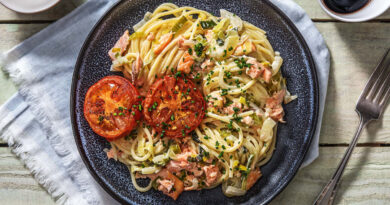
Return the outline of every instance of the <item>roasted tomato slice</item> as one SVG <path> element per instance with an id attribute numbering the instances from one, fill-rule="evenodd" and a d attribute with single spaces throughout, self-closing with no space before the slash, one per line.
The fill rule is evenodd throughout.
<path id="1" fill-rule="evenodd" d="M 127 135 L 136 127 L 137 123 L 141 116 L 142 105 L 141 104 L 141 98 L 135 87 L 125 78 L 118 76 L 107 76 L 100 80 L 89 88 L 86 94 L 84 106 L 84 115 L 90 126 L 94 132 L 110 141 Z"/>
<path id="2" fill-rule="evenodd" d="M 158 80 L 151 86 L 143 103 L 144 111 L 143 111 L 145 119 L 151 127 L 152 126 L 158 132 L 164 136 L 175 137 L 182 137 L 194 130 L 201 122 L 204 116 L 206 103 L 201 93 L 189 79 L 179 77 L 178 78 L 167 76 Z"/>

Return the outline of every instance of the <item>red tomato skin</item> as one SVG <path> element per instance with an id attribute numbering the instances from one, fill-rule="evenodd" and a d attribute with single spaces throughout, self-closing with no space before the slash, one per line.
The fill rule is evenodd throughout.
<path id="1" fill-rule="evenodd" d="M 84 116 L 93 131 L 100 136 L 104 137 L 109 141 L 111 141 L 128 135 L 137 125 L 142 116 L 138 106 L 142 104 L 141 99 L 137 90 L 127 79 L 119 76 L 106 76 L 97 82 L 89 88 L 86 94 L 84 104 Z M 118 130 L 109 131 L 103 127 L 106 124 L 100 122 L 99 117 L 104 115 L 104 119 L 102 122 L 111 122 L 115 124 L 119 122 L 122 127 L 118 128 Z M 110 102 L 118 103 L 118 107 L 109 106 L 107 102 L 108 96 L 102 95 L 108 93 Z M 107 89 L 107 83 L 111 83 L 116 90 Z M 106 113 L 108 107 L 115 112 L 115 117 L 111 111 L 111 113 Z M 118 110 L 120 107 L 124 107 L 127 109 Z M 137 107 L 133 107 L 134 104 Z"/>
<path id="2" fill-rule="evenodd" d="M 143 109 L 144 118 L 148 124 L 154 128 L 158 133 L 162 133 L 164 131 L 163 135 L 173 138 L 174 137 L 184 137 L 199 126 L 205 114 L 206 104 L 202 94 L 199 90 L 195 90 L 196 87 L 191 80 L 178 77 L 166 76 L 163 78 L 159 79 L 151 86 L 143 103 L 144 111 Z M 189 89 L 189 90 L 186 100 L 177 100 L 179 95 L 181 96 Z M 162 124 L 163 122 L 169 125 L 170 128 L 166 129 L 162 128 Z M 159 110 L 159 106 L 163 100 L 164 101 L 163 105 L 163 109 Z M 154 103 L 157 103 L 156 109 L 152 109 Z M 177 106 L 180 102 L 181 107 Z M 171 118 L 173 114 L 174 118 Z M 182 117 L 184 112 L 184 117 Z M 172 128 L 176 127 L 176 129 Z"/>

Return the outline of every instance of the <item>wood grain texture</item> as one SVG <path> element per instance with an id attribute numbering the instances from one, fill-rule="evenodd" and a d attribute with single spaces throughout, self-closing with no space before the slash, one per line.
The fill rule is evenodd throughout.
<path id="1" fill-rule="evenodd" d="M 390 147 L 357 147 L 354 152 L 347 167 L 343 176 L 340 189 L 338 191 L 335 204 L 345 205 L 350 204 L 387 204 L 390 199 L 390 185 L 390 159 L 387 157 L 390 153 Z M 346 149 L 339 147 L 324 147 L 320 149 L 320 156 L 314 163 L 300 170 L 294 179 L 287 187 L 271 204 L 312 204 L 319 193 L 331 177 Z"/>
<path id="2" fill-rule="evenodd" d="M 306 11 L 310 18 L 314 20 L 315 21 L 321 21 L 334 20 L 324 11 L 323 11 L 318 2 L 318 0 L 293 0 L 299 5 Z M 387 11 L 375 19 L 378 20 L 390 20 L 390 10 L 387 10 Z"/>
<path id="3" fill-rule="evenodd" d="M 359 147 L 356 148 L 343 177 L 340 189 L 339 189 L 335 204 L 366 204 L 370 203 L 379 204 L 386 204 L 390 199 L 390 186 L 390 162 L 388 156 L 390 153 L 390 147 Z M 320 149 L 320 157 L 312 164 L 300 170 L 293 180 L 287 187 L 271 204 L 311 204 L 336 168 L 338 162 L 345 150 L 343 147 L 324 147 Z M 11 153 L 9 148 L 0 148 L 0 197 L 5 204 L 21 205 L 30 204 L 54 204 L 51 198 L 35 180 L 29 172 L 15 156 Z"/>
<path id="4" fill-rule="evenodd" d="M 360 23 L 356 24 L 344 23 L 315 23 L 322 34 L 330 50 L 331 56 L 331 65 L 328 89 L 323 121 L 322 125 L 320 143 L 332 144 L 343 143 L 349 143 L 356 130 L 358 123 L 358 117 L 355 111 L 356 102 L 368 79 L 381 58 L 390 45 L 390 23 Z M 364 132 L 359 142 L 363 143 L 367 142 L 372 143 L 390 143 L 390 110 L 388 107 L 382 119 L 376 122 L 372 122 Z"/>
<path id="5" fill-rule="evenodd" d="M 30 173 L 30 171 L 24 167 L 23 163 L 13 154 L 11 153 L 10 148 L 0 147 L 0 194 L 1 204 L 14 205 L 25 205 L 36 204 L 45 205 L 54 204 L 54 202 L 49 195 L 37 182 Z"/>
<path id="6" fill-rule="evenodd" d="M 50 24 L 46 23 L 42 23 L 40 24 L 0 24 L 0 52 L 4 52 L 10 49 L 23 41 L 34 34 L 38 32 Z"/>

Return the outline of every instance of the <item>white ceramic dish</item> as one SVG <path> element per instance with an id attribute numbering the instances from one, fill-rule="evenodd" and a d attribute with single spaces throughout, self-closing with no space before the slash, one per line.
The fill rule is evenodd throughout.
<path id="1" fill-rule="evenodd" d="M 6 7 L 12 10 L 20 13 L 24 13 L 28 14 L 40 12 L 48 9 L 52 7 L 57 4 L 61 0 L 0 0 L 0 3 L 4 5 Z"/>
<path id="2" fill-rule="evenodd" d="M 341 21 L 350 22 L 360 22 L 365 21 L 376 18 L 378 16 L 385 12 L 386 10 L 390 8 L 390 0 L 373 0 L 369 1 L 367 5 L 366 5 L 362 8 L 361 9 L 354 12 L 345 14 L 346 13 L 338 13 L 331 10 L 327 7 L 323 1 L 324 0 L 318 0 L 319 3 L 323 10 L 329 15 L 333 18 L 337 19 Z"/>

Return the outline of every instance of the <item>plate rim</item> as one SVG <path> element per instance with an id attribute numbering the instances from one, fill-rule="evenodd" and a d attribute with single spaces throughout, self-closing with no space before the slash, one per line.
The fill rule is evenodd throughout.
<path id="1" fill-rule="evenodd" d="M 70 92 L 70 114 L 73 134 L 77 149 L 83 162 L 94 179 L 110 196 L 122 204 L 129 204 L 129 202 L 124 199 L 107 185 L 107 184 L 102 181 L 90 163 L 83 148 L 80 135 L 78 131 L 79 130 L 77 125 L 75 105 L 77 84 L 81 66 L 82 59 L 87 49 L 87 44 L 89 44 L 91 36 L 95 33 L 98 27 L 103 23 L 105 18 L 119 6 L 126 1 L 118 1 L 111 6 L 99 19 L 95 24 L 85 39 L 77 57 L 73 72 Z M 309 48 L 305 39 L 295 25 L 286 14 L 269 0 L 261 0 L 266 4 L 272 8 L 288 25 L 301 43 L 301 45 L 307 56 L 310 69 L 312 73 L 312 80 L 314 93 L 313 100 L 313 123 L 311 124 L 308 141 L 303 148 L 303 157 L 296 162 L 297 166 L 292 169 L 292 173 L 289 178 L 282 183 L 276 191 L 272 193 L 270 197 L 263 202 L 265 204 L 269 203 L 284 190 L 296 175 L 304 160 L 311 145 L 314 136 L 316 132 L 319 114 L 319 99 L 320 93 L 318 80 L 317 67 L 314 61 L 310 48 Z M 134 204 L 133 200 L 130 204 Z"/>
<path id="2" fill-rule="evenodd" d="M 15 8 L 15 7 L 8 5 L 10 4 L 4 1 L 0 1 L 0 4 L 7 8 L 8 9 L 12 11 L 16 12 L 20 14 L 34 14 L 46 11 L 52 8 L 58 4 L 61 0 L 52 0 L 54 1 L 50 1 L 47 5 L 41 7 L 41 8 L 34 10 L 20 10 L 19 8 Z"/>

